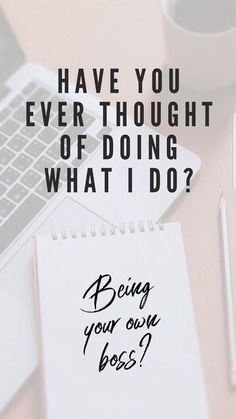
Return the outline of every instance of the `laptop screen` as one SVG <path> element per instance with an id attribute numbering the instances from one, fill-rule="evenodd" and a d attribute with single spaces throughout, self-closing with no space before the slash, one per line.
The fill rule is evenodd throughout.
<path id="1" fill-rule="evenodd" d="M 0 6 L 0 83 L 4 82 L 25 60 L 23 52 L 8 22 L 6 17 L 3 12 L 2 8 Z"/>

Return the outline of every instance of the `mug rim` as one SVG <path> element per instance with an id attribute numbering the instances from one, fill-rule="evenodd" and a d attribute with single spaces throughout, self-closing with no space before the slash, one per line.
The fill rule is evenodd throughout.
<path id="1" fill-rule="evenodd" d="M 161 6 L 162 11 L 167 19 L 168 19 L 170 23 L 180 30 L 188 34 L 200 37 L 206 37 L 210 38 L 219 37 L 230 34 L 236 31 L 236 25 L 229 28 L 225 30 L 223 30 L 216 32 L 211 32 L 209 33 L 205 32 L 200 32 L 193 30 L 191 30 L 182 26 L 173 19 L 170 14 L 167 7 L 167 0 L 161 0 L 161 2 L 162 8 Z"/>

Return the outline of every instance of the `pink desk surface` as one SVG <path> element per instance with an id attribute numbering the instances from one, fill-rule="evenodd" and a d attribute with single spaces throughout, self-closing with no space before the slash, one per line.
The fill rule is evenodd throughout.
<path id="1" fill-rule="evenodd" d="M 181 134 L 181 143 L 199 155 L 202 161 L 202 169 L 192 192 L 179 201 L 166 216 L 166 220 L 182 222 L 182 226 L 192 290 L 210 411 L 211 419 L 235 419 L 236 411 L 236 390 L 230 388 L 224 300 L 224 283 L 219 238 L 218 211 L 220 192 L 224 191 L 228 206 L 233 278 L 236 278 L 236 263 L 233 257 L 236 250 L 236 237 L 234 233 L 236 224 L 236 194 L 232 187 L 232 117 L 235 106 L 233 91 L 221 93 L 215 101 L 216 112 L 213 127 L 203 131 L 190 129 L 186 129 Z M 0 2 L 8 16 L 29 60 L 40 63 L 53 70 L 60 66 L 71 67 L 73 76 L 77 67 L 82 67 L 88 70 L 94 67 L 119 67 L 121 71 L 121 100 L 135 100 L 135 85 L 130 81 L 129 71 L 137 66 L 149 68 L 161 67 L 165 59 L 165 51 L 162 33 L 160 14 L 160 2 L 156 0 L 145 1 L 141 0 L 69 0 L 65 1 L 47 0 L 1 0 Z M 37 417 L 36 411 L 38 387 L 36 383 L 27 385 L 5 413 L 5 419 L 33 419 Z M 146 99 L 150 100 L 150 93 L 147 88 Z M 105 91 L 103 97 L 109 99 L 109 94 Z"/>

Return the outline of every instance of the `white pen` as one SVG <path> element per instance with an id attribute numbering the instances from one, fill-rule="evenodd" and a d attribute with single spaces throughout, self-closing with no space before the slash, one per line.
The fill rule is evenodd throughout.
<path id="1" fill-rule="evenodd" d="M 227 319 L 228 335 L 228 341 L 230 356 L 230 369 L 231 381 L 232 385 L 236 385 L 236 340 L 235 317 L 234 306 L 233 291 L 231 275 L 230 263 L 229 242 L 228 238 L 227 217 L 226 204 L 224 195 L 222 193 L 220 200 L 220 214 L 222 230 L 222 238 L 223 250 L 224 262 L 225 284 L 226 308 Z"/>

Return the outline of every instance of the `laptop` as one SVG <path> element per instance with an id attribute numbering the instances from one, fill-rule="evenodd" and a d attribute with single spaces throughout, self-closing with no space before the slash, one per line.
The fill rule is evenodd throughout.
<path id="1" fill-rule="evenodd" d="M 0 401 L 0 411 L 37 367 L 37 358 L 34 347 L 34 331 L 33 314 L 34 306 L 32 286 L 31 251 L 31 238 L 34 233 L 65 198 L 67 194 L 63 185 L 58 194 L 47 193 L 44 174 L 44 167 L 61 167 L 62 173 L 66 170 L 66 163 L 60 159 L 58 140 L 63 133 L 74 136 L 76 129 L 70 124 L 64 128 L 57 126 L 56 110 L 58 101 L 63 99 L 57 95 L 57 74 L 37 64 L 27 62 L 23 52 L 1 8 L 0 9 L 0 295 L 1 307 L 0 330 L 9 330 L 12 332 L 5 341 L 0 343 L 0 371 L 5 371 L 0 376 L 0 389 L 5 386 L 5 374 L 8 374 L 8 387 Z M 186 174 L 180 180 L 178 190 L 174 193 L 169 193 L 163 190 L 158 195 L 152 194 L 144 195 L 142 187 L 144 183 L 142 173 L 151 166 L 148 159 L 134 163 L 137 174 L 138 183 L 133 194 L 122 195 L 121 181 L 124 174 L 124 163 L 116 157 L 111 163 L 114 169 L 111 194 L 105 194 L 102 190 L 95 194 L 73 194 L 73 202 L 77 202 L 107 222 L 114 223 L 119 219 L 142 218 L 154 218 L 158 220 L 184 189 L 186 184 Z M 103 164 L 100 151 L 104 132 L 101 116 L 98 111 L 98 99 L 89 94 L 79 96 L 85 107 L 84 124 L 79 131 L 87 136 L 83 161 L 76 159 L 75 149 L 69 163 L 73 167 L 79 167 L 82 177 L 87 167 L 94 167 L 98 170 Z M 200 168 L 199 157 L 182 147 L 178 147 L 178 169 L 184 171 L 184 167 L 192 167 L 194 176 Z M 44 128 L 39 108 L 40 101 L 49 101 L 53 102 L 52 109 L 55 115 L 49 127 Z M 36 106 L 35 127 L 26 127 L 26 101 L 34 101 Z M 3 355 L 8 353 L 8 360 L 12 360 L 16 363 L 17 355 L 23 352 L 27 347 L 27 362 L 23 365 L 19 357 L 19 368 L 10 371 Z M 120 138 L 122 130 L 115 127 L 115 117 L 111 109 L 106 131 L 116 139 Z M 129 119 L 128 133 L 132 138 L 137 134 L 137 129 Z M 64 97 L 69 102 L 79 98 L 75 95 L 71 94 Z M 159 162 L 159 168 L 165 170 L 167 164 L 164 160 Z M 145 135 L 150 132 L 150 128 L 145 127 L 140 131 Z M 65 214 L 65 224 L 68 219 L 68 207 Z M 18 340 L 13 340 L 17 334 Z M 127 161 L 126 166 L 132 164 Z M 83 223 L 82 219 L 77 222 Z"/>

